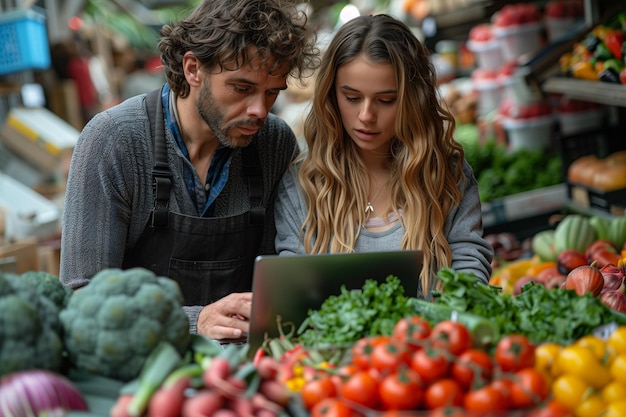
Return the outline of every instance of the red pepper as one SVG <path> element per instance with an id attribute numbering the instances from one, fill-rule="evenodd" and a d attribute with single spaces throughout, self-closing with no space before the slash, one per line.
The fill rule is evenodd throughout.
<path id="1" fill-rule="evenodd" d="M 266 354 L 265 350 L 261 347 L 259 347 L 255 353 L 253 360 L 253 364 L 257 367 L 260 361 Z"/>
<path id="2" fill-rule="evenodd" d="M 615 58 L 622 59 L 623 55 L 622 50 L 622 46 L 624 42 L 624 35 L 621 30 L 617 30 L 611 32 L 606 35 L 604 42 L 607 47 Z"/>

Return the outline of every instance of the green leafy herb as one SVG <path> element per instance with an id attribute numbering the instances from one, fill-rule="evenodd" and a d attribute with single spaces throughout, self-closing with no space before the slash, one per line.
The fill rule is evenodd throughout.
<path id="1" fill-rule="evenodd" d="M 342 286 L 340 294 L 329 296 L 318 310 L 309 310 L 308 315 L 298 330 L 299 340 L 304 346 L 313 347 L 339 346 L 352 343 L 365 336 L 372 335 L 390 335 L 396 322 L 402 317 L 415 313 L 409 298 L 404 295 L 404 289 L 398 277 L 391 275 L 382 283 L 368 278 L 361 289 L 349 290 Z"/>
<path id="2" fill-rule="evenodd" d="M 524 286 L 521 294 L 517 296 L 502 293 L 500 288 L 486 284 L 478 280 L 473 274 L 458 272 L 445 267 L 438 272 L 438 276 L 444 284 L 443 290 L 434 292 L 435 302 L 445 304 L 459 311 L 464 311 L 490 318 L 496 322 L 502 335 L 517 333 L 525 335 L 535 342 L 555 342 L 563 344 L 569 343 L 585 335 L 592 333 L 595 328 L 603 324 L 614 322 L 626 325 L 626 319 L 617 315 L 597 298 L 589 294 L 580 297 L 574 291 L 563 289 L 549 290 L 542 285 L 528 284 Z"/>

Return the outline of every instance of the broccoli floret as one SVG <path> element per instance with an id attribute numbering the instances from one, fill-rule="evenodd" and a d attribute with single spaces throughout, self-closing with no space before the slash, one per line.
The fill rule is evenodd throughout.
<path id="1" fill-rule="evenodd" d="M 63 361 L 63 349 L 58 307 L 48 298 L 40 294 L 26 282 L 22 281 L 20 276 L 15 274 L 0 274 L 0 375 L 28 369 L 45 369 L 60 372 Z"/>
<path id="2" fill-rule="evenodd" d="M 191 337 L 188 318 L 182 308 L 183 302 L 182 292 L 175 281 L 165 277 L 161 277 L 146 269 L 134 268 L 129 270 L 107 269 L 101 271 L 90 280 L 89 284 L 75 291 L 71 296 L 65 308 L 60 314 L 64 332 L 64 340 L 70 363 L 78 369 L 124 381 L 137 378 L 146 359 L 160 341 L 168 341 L 182 354 L 187 350 Z"/>
<path id="3" fill-rule="evenodd" d="M 51 300 L 61 310 L 64 308 L 72 292 L 71 288 L 64 287 L 61 283 L 58 277 L 47 272 L 41 271 L 28 271 L 21 274 L 21 280 L 33 286 L 37 292 Z"/>

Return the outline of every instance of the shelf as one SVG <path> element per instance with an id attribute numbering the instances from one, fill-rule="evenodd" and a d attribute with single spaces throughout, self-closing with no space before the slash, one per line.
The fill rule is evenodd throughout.
<path id="1" fill-rule="evenodd" d="M 545 80 L 542 86 L 543 91 L 551 93 L 559 93 L 564 94 L 571 98 L 599 103 L 613 106 L 626 107 L 626 85 L 615 84 L 611 83 L 596 81 L 588 81 L 576 79 L 560 77 L 553 77 Z"/>

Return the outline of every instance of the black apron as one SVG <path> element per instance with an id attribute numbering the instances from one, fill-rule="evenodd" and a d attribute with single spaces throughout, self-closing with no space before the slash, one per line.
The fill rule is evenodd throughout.
<path id="1" fill-rule="evenodd" d="M 153 169 L 153 183 L 155 204 L 145 229 L 135 246 L 125 254 L 122 268 L 144 267 L 161 276 L 165 276 L 177 281 L 184 295 L 184 305 L 206 305 L 234 292 L 250 291 L 255 257 L 258 253 L 262 237 L 265 209 L 261 204 L 263 188 L 261 166 L 254 143 L 242 150 L 242 174 L 248 185 L 251 210 L 240 215 L 208 218 L 191 216 L 172 212 L 168 209 L 171 184 L 166 145 L 160 89 L 148 94 L 146 104 L 155 144 L 155 165 Z"/>

